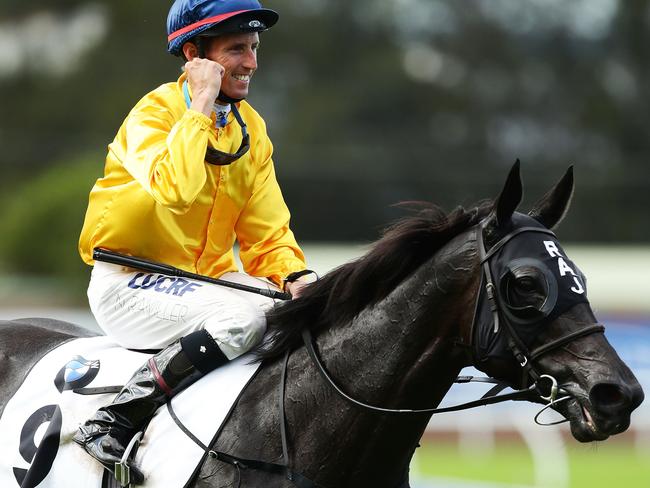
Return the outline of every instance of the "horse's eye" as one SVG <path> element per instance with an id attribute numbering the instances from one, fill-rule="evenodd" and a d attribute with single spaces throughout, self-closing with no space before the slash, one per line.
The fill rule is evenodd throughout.
<path id="1" fill-rule="evenodd" d="M 534 292 L 538 290 L 538 284 L 532 276 L 527 275 L 525 276 L 521 276 L 516 279 L 516 286 L 519 291 L 526 293 L 530 293 Z"/>
<path id="2" fill-rule="evenodd" d="M 504 281 L 502 289 L 505 293 L 504 298 L 510 307 L 521 309 L 522 308 L 531 308 L 535 310 L 540 310 L 546 300 L 548 289 L 544 275 L 539 269 L 527 266 L 513 269 L 508 272 L 504 277 Z"/>
<path id="3" fill-rule="evenodd" d="M 521 323 L 536 323 L 551 312 L 556 303 L 557 291 L 557 285 L 553 275 L 543 262 L 528 258 L 520 258 L 511 260 L 501 271 L 499 279 L 499 299 L 504 311 L 511 320 Z"/>

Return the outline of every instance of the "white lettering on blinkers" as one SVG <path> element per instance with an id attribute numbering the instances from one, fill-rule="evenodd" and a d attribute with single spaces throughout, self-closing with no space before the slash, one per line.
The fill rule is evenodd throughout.
<path id="1" fill-rule="evenodd" d="M 575 286 L 570 287 L 570 290 L 578 294 L 583 294 L 585 290 L 576 272 L 566 263 L 557 246 L 554 241 L 543 241 L 545 247 L 549 255 L 557 258 L 558 269 L 561 276 L 564 277 L 568 273 L 572 276 Z"/>
<path id="2" fill-rule="evenodd" d="M 562 257 L 558 257 L 557 264 L 558 262 L 559 271 L 561 275 L 562 276 L 564 276 L 568 273 L 572 274 L 570 275 L 576 276 L 576 274 L 568 265 Z"/>
<path id="3" fill-rule="evenodd" d="M 547 251 L 551 257 L 561 257 L 561 254 L 558 249 L 554 241 L 544 241 L 544 245 L 545 245 Z"/>

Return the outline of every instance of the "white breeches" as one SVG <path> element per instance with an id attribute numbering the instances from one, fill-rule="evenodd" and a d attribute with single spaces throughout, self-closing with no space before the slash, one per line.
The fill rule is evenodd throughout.
<path id="1" fill-rule="evenodd" d="M 260 295 L 200 281 L 142 272 L 134 269 L 96 261 L 92 273 L 88 293 L 90 307 L 100 328 L 110 337 L 123 347 L 135 349 L 160 349 L 196 330 L 205 329 L 215 340 L 227 359 L 233 359 L 248 351 L 260 342 L 266 330 L 265 311 L 272 306 L 274 300 Z M 262 288 L 278 289 L 270 282 L 240 273 L 227 273 L 220 279 Z"/>

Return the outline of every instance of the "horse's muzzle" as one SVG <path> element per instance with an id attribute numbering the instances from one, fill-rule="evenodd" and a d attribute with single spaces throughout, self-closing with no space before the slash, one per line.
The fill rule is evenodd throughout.
<path id="1" fill-rule="evenodd" d="M 576 399 L 567 406 L 567 416 L 570 420 L 572 434 L 579 442 L 588 442 L 604 440 L 610 436 L 624 432 L 630 426 L 630 415 L 642 402 L 644 398 L 644 393 L 637 381 L 630 384 L 619 384 L 611 382 L 599 382 L 592 386 L 589 392 L 588 398 Z"/>
<path id="2" fill-rule="evenodd" d="M 591 415 L 599 431 L 604 434 L 611 435 L 617 434 L 625 431 L 629 426 L 631 412 L 641 404 L 644 398 L 644 392 L 638 383 L 630 384 L 619 384 L 607 382 L 601 382 L 594 385 L 589 392 L 589 402 L 592 407 Z"/>
<path id="3" fill-rule="evenodd" d="M 644 399 L 644 395 L 643 391 L 638 383 L 632 386 L 607 382 L 602 382 L 594 385 L 589 392 L 589 399 L 591 404 L 595 410 L 604 416 L 616 415 L 623 411 L 627 411 L 630 413 L 640 405 Z"/>

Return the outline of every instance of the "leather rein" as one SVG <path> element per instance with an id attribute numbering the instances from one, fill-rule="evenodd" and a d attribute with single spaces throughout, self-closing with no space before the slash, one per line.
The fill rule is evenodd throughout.
<path id="1" fill-rule="evenodd" d="M 328 374 L 316 350 L 310 330 L 305 328 L 302 333 L 303 342 L 313 362 L 322 378 L 342 397 L 354 405 L 376 412 L 402 414 L 413 414 L 426 413 L 435 414 L 461 410 L 513 400 L 525 400 L 529 401 L 542 400 L 551 404 L 556 401 L 558 393 L 569 394 L 566 390 L 561 389 L 553 376 L 538 373 L 531 363 L 546 353 L 565 345 L 580 337 L 604 331 L 604 326 L 600 324 L 591 325 L 565 335 L 530 351 L 519 337 L 515 329 L 507 318 L 500 319 L 500 311 L 499 298 L 490 267 L 490 259 L 506 244 L 516 236 L 525 232 L 538 232 L 555 236 L 551 230 L 535 227 L 523 227 L 516 229 L 501 239 L 487 252 L 485 248 L 483 233 L 487 220 L 478 225 L 478 248 L 485 286 L 494 322 L 494 333 L 499 330 L 500 324 L 504 324 L 508 337 L 508 347 L 519 363 L 525 376 L 533 380 L 530 386 L 506 394 L 498 395 L 498 393 L 510 386 L 504 382 L 488 377 L 458 376 L 454 383 L 482 382 L 496 384 L 480 399 L 444 408 L 406 409 L 393 409 L 371 405 L 358 400 L 345 393 Z M 548 395 L 543 395 L 542 380 L 549 381 Z M 472 322 L 476 322 L 476 306 Z"/>

